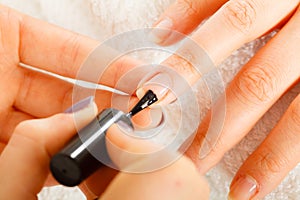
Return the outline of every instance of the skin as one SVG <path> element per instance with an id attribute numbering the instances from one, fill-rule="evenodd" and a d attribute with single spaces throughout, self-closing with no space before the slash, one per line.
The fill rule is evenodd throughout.
<path id="1" fill-rule="evenodd" d="M 255 124 L 280 97 L 292 87 L 300 81 L 299 53 L 300 15 L 299 0 L 284 1 L 237 0 L 224 1 L 220 0 L 207 1 L 203 0 L 178 0 L 170 6 L 153 26 L 157 26 L 165 19 L 171 20 L 172 24 L 169 28 L 187 34 L 192 32 L 206 16 L 211 16 L 191 37 L 200 46 L 204 49 L 216 65 L 220 64 L 227 56 L 244 44 L 277 28 L 279 31 L 241 70 L 226 89 L 226 116 L 223 123 L 223 128 L 220 133 L 220 137 L 211 152 L 204 158 L 199 158 L 199 150 L 205 137 L 210 118 L 209 112 L 199 128 L 198 133 L 193 143 L 186 154 L 195 162 L 201 173 L 205 173 L 219 161 L 225 153 L 241 140 L 251 129 Z M 292 169 L 299 163 L 300 153 L 300 137 L 299 133 L 300 127 L 300 96 L 298 95 L 277 124 L 267 137 L 249 157 L 240 168 L 232 182 L 232 187 L 240 177 L 250 176 L 256 183 L 258 190 L 250 197 L 256 199 L 262 198 L 274 189 L 288 173 Z M 201 77 L 192 68 L 184 62 L 180 63 L 176 56 L 172 56 L 163 63 L 173 68 L 187 80 L 192 85 Z M 167 37 L 157 41 L 162 45 L 168 45 L 177 42 L 181 38 Z M 151 88 L 151 85 L 143 88 Z"/>
<path id="2" fill-rule="evenodd" d="M 77 117 L 76 126 L 73 119 L 73 114 L 58 114 L 71 105 L 73 85 L 62 81 L 55 78 L 19 67 L 20 62 L 68 77 L 75 78 L 78 71 L 85 58 L 100 43 L 90 39 L 54 26 L 22 14 L 0 5 L 0 89 L 2 93 L 0 101 L 0 132 L 0 186 L 0 196 L 6 199 L 37 199 L 37 195 L 45 184 L 53 184 L 49 175 L 49 160 L 75 134 L 77 126 L 81 127 L 87 124 L 97 113 L 97 105 L 93 103 L 82 110 L 74 113 Z M 144 197 L 144 191 L 148 194 L 147 199 L 154 199 L 162 193 L 166 199 L 186 198 L 191 199 L 208 199 L 208 186 L 193 164 L 189 159 L 183 157 L 175 163 L 161 170 L 145 174 L 136 175 L 132 174 L 120 173 L 114 178 L 117 172 L 106 168 L 101 169 L 80 186 L 90 200 L 101 195 L 113 178 L 113 180 L 103 195 L 103 199 L 124 199 L 119 191 L 126 192 L 128 200 Z M 109 67 L 99 83 L 113 87 L 121 76 L 139 63 L 129 58 L 124 58 Z M 117 144 L 130 143 L 130 138 L 122 138 L 123 133 L 119 129 L 109 130 L 111 141 Z M 101 100 L 102 106 L 98 106 L 99 110 L 110 105 L 111 93 L 99 90 L 96 95 L 96 101 Z M 191 193 L 191 189 L 199 188 L 196 193 Z M 136 80 L 128 83 L 133 85 L 138 84 Z M 137 146 L 136 150 L 142 150 L 142 146 Z M 133 97 L 132 102 L 138 100 Z"/>

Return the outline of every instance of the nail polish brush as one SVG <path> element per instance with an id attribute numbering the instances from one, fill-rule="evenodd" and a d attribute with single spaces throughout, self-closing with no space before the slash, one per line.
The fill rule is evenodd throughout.
<path id="1" fill-rule="evenodd" d="M 53 175 L 58 182 L 66 186 L 75 186 L 79 184 L 102 166 L 106 165 L 113 166 L 113 164 L 107 152 L 105 137 L 107 130 L 114 124 L 120 123 L 132 130 L 134 129 L 131 118 L 138 113 L 153 104 L 158 100 L 155 94 L 150 89 L 137 104 L 127 114 L 119 110 L 112 108 L 105 109 L 91 122 L 85 127 L 78 131 L 78 133 L 62 150 L 53 156 L 50 162 L 50 169 Z"/>

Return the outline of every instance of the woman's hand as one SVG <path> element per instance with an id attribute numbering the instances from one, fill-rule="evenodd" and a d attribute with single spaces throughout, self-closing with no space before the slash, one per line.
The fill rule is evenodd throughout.
<path id="1" fill-rule="evenodd" d="M 280 31 L 249 61 L 237 75 L 226 90 L 226 116 L 223 122 L 223 127 L 216 145 L 208 155 L 200 158 L 199 153 L 200 146 L 210 146 L 203 138 L 209 141 L 210 135 L 206 135 L 207 127 L 204 125 L 209 124 L 210 116 L 208 115 L 200 126 L 197 136 L 187 153 L 197 164 L 201 172 L 204 173 L 221 159 L 224 153 L 240 141 L 251 129 L 255 124 L 280 97 L 294 85 L 299 83 L 300 71 L 300 46 L 300 15 L 299 0 L 291 0 L 287 1 L 281 0 L 231 0 L 227 2 L 223 0 L 206 1 L 202 0 L 178 0 L 165 12 L 155 24 L 156 27 L 174 30 L 187 34 L 194 30 L 205 17 L 212 15 L 191 37 L 200 47 L 204 48 L 214 63 L 218 65 L 233 51 L 250 41 L 276 28 L 282 27 Z M 230 195 L 232 199 L 239 199 L 262 198 L 276 187 L 289 171 L 297 165 L 300 160 L 300 95 L 297 96 L 282 118 L 264 141 L 243 164 L 237 173 L 232 183 Z M 171 56 L 163 64 L 172 67 L 188 81 L 191 85 L 201 77 L 185 62 L 180 62 L 176 56 Z M 154 31 L 152 38 L 161 45 L 169 45 L 180 39 L 169 31 Z M 152 88 L 158 93 L 164 89 L 145 84 L 136 94 L 142 95 L 143 91 Z M 170 100 L 169 93 L 164 92 L 163 100 Z M 205 155 L 204 148 L 200 150 L 200 155 Z M 160 81 L 157 75 L 152 80 Z M 171 76 L 171 80 L 175 78 Z"/>
<path id="2" fill-rule="evenodd" d="M 76 132 L 78 126 L 82 127 L 92 120 L 96 116 L 97 112 L 96 104 L 92 101 L 88 101 L 83 108 L 83 109 L 75 113 L 77 119 L 76 122 L 76 126 L 72 114 L 58 114 L 48 118 L 41 119 L 27 120 L 22 122 L 17 125 L 8 143 L 3 150 L 0 157 L 0 185 L 1 183 L 0 194 L 1 198 L 6 199 L 37 199 L 37 195 L 44 185 L 49 173 L 49 165 L 51 157 L 65 145 L 67 141 L 71 139 Z"/>
<path id="3" fill-rule="evenodd" d="M 0 103 L 0 154 L 6 146 L 10 139 L 16 126 L 21 122 L 37 118 L 44 118 L 63 111 L 72 104 L 73 84 L 68 83 L 59 79 L 34 71 L 19 67 L 20 62 L 67 77 L 75 79 L 78 72 L 81 66 L 92 50 L 98 46 L 99 42 L 62 29 L 44 22 L 22 14 L 9 8 L 0 5 L 0 90 L 1 94 Z M 129 58 L 118 61 L 107 69 L 102 78 L 101 83 L 113 87 L 122 75 L 123 75 L 129 70 L 135 67 L 137 62 Z M 101 105 L 100 109 L 107 107 L 111 104 L 111 93 L 104 91 L 97 91 L 96 96 L 96 100 L 101 98 Z M 113 73 L 114 80 L 111 78 Z"/>
<path id="4" fill-rule="evenodd" d="M 0 159 L 0 197 L 7 199 L 37 199 L 37 195 L 43 186 L 49 173 L 49 163 L 52 156 L 63 147 L 66 143 L 77 132 L 77 128 L 83 127 L 97 115 L 97 105 L 89 98 L 80 103 L 80 110 L 73 107 L 76 112 L 72 114 L 58 114 L 48 118 L 23 121 L 16 127 L 10 140 L 2 152 Z M 186 158 L 183 157 L 171 165 L 163 169 L 154 172 L 143 174 L 138 174 L 120 173 L 116 176 L 102 196 L 103 199 L 123 199 L 173 199 L 208 199 L 208 185 L 197 171 L 193 163 Z M 115 126 L 109 130 L 110 140 L 124 147 L 125 146 L 141 151 L 144 147 L 121 132 L 122 131 Z M 102 173 L 102 177 L 94 180 L 93 187 L 88 190 L 100 191 L 106 175 Z M 76 115 L 76 126 L 73 118 L 73 114 Z M 87 194 L 89 200 L 92 194 Z"/>
<path id="5" fill-rule="evenodd" d="M 97 47 L 98 42 L 62 29 L 22 14 L 0 5 L 0 89 L 1 93 L 0 106 L 0 124 L 1 128 L 0 135 L 0 196 L 6 199 L 37 199 L 36 195 L 43 187 L 49 174 L 49 161 L 52 155 L 62 148 L 65 144 L 76 132 L 76 127 L 84 125 L 96 115 L 96 105 L 86 98 L 84 109 L 75 113 L 76 117 L 76 126 L 71 114 L 54 114 L 59 113 L 66 109 L 72 102 L 73 85 L 50 76 L 19 67 L 20 62 L 67 77 L 75 79 L 80 67 L 93 49 Z M 162 195 L 166 199 L 186 198 L 191 199 L 208 198 L 208 187 L 204 180 L 197 172 L 193 164 L 185 158 L 181 158 L 174 164 L 161 170 L 150 173 L 137 175 L 121 173 L 117 175 L 113 182 L 108 185 L 117 173 L 116 171 L 108 168 L 102 168 L 83 183 L 81 187 L 89 199 L 99 196 L 106 190 L 103 196 L 112 199 L 152 199 Z M 135 67 L 139 62 L 129 58 L 122 58 L 107 68 L 99 83 L 112 87 L 116 85 L 120 77 Z M 102 101 L 99 110 L 111 105 L 111 92 L 98 91 L 95 98 Z M 126 87 L 130 90 L 129 86 L 135 87 L 139 80 L 147 71 L 140 69 L 138 74 L 132 82 L 128 81 Z M 116 130 L 112 133 L 122 135 L 120 131 Z M 130 139 L 120 141 L 118 136 L 119 144 Z M 133 103 L 138 99 L 132 98 Z M 85 81 L 90 81 L 87 76 Z M 197 192 L 191 192 L 198 188 Z"/>
<path id="6" fill-rule="evenodd" d="M 72 104 L 73 84 L 68 83 L 59 79 L 34 71 L 19 67 L 20 62 L 33 66 L 37 68 L 75 79 L 78 72 L 81 66 L 92 50 L 98 46 L 99 42 L 62 29 L 44 22 L 22 14 L 9 8 L 0 5 L 0 90 L 1 94 L 0 103 L 0 154 L 9 140 L 17 124 L 25 120 L 37 118 L 47 117 L 63 111 Z M 137 61 L 129 58 L 124 58 L 109 66 L 103 75 L 100 83 L 113 88 L 121 76 L 136 66 Z M 104 91 L 97 91 L 96 100 L 101 98 L 101 107 L 109 107 L 112 93 Z M 129 81 L 128 85 L 132 84 Z"/>

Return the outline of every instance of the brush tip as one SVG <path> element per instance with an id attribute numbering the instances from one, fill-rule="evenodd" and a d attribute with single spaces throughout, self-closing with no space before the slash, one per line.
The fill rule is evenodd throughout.
<path id="1" fill-rule="evenodd" d="M 140 100 L 128 114 L 131 116 L 135 116 L 134 115 L 148 107 L 158 101 L 158 99 L 156 95 L 152 90 L 148 90 L 145 94 Z"/>

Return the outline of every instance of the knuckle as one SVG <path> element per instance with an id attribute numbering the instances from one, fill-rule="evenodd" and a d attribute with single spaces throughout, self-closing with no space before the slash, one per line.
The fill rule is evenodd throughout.
<path id="1" fill-rule="evenodd" d="M 15 133 L 23 135 L 27 135 L 29 134 L 26 134 L 30 132 L 27 130 L 31 130 L 35 129 L 34 123 L 32 123 L 32 120 L 25 120 L 27 121 L 23 121 L 18 124 L 15 129 Z"/>
<path id="2" fill-rule="evenodd" d="M 46 141 L 43 136 L 43 134 L 36 134 L 40 132 L 41 132 L 40 128 L 36 123 L 37 120 L 36 119 L 34 120 L 27 120 L 22 122 L 17 125 L 15 129 L 15 134 L 14 132 L 13 137 L 17 138 L 23 142 L 29 144 L 30 144 L 31 148 L 36 149 L 37 154 L 35 155 L 39 157 L 39 155 L 46 156 L 50 158 L 51 157 L 49 153 L 45 147 Z"/>
<path id="3" fill-rule="evenodd" d="M 198 15 L 199 13 L 199 11 L 196 2 L 197 4 L 197 1 L 189 0 L 178 0 L 177 3 L 177 5 L 181 10 L 183 12 L 187 15 L 189 16 Z"/>
<path id="4" fill-rule="evenodd" d="M 237 96 L 240 101 L 244 103 L 257 105 L 262 103 L 266 103 L 272 100 L 276 94 L 278 77 L 274 66 L 265 62 L 264 64 L 257 64 L 253 66 L 242 71 L 240 75 L 234 83 L 237 90 L 237 92 L 233 95 Z"/>
<path id="5" fill-rule="evenodd" d="M 63 67 L 61 68 L 66 70 L 66 74 L 71 74 L 73 75 L 77 71 L 73 69 L 81 64 L 82 63 L 78 63 L 79 61 L 79 56 L 80 42 L 80 38 L 79 34 L 74 33 L 64 41 L 61 48 L 60 59 L 61 66 L 73 66 L 71 67 Z"/>
<path id="6" fill-rule="evenodd" d="M 283 155 L 278 155 L 271 149 L 267 147 L 264 147 L 264 150 L 257 155 L 255 155 L 255 160 L 254 164 L 255 168 L 262 172 L 270 172 L 272 173 L 272 175 L 279 173 L 287 166 L 288 166 L 288 159 Z M 266 174 L 264 176 L 268 175 L 268 173 L 264 173 Z"/>
<path id="7" fill-rule="evenodd" d="M 181 56 L 177 55 L 173 55 L 166 60 L 164 61 L 164 65 L 170 67 L 176 71 L 179 74 L 186 78 L 187 81 L 192 81 L 197 77 L 199 76 L 198 72 L 192 64 L 186 59 Z"/>
<path id="8" fill-rule="evenodd" d="M 233 0 L 235 1 L 230 1 L 226 4 L 224 6 L 222 14 L 226 17 L 222 18 L 224 19 L 226 24 L 228 24 L 230 28 L 232 28 L 236 29 L 239 33 L 248 34 L 251 30 L 253 26 L 256 19 L 257 14 L 256 13 L 256 7 L 254 1 L 250 0 Z"/>

